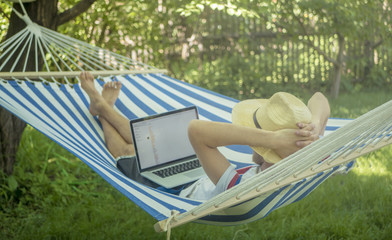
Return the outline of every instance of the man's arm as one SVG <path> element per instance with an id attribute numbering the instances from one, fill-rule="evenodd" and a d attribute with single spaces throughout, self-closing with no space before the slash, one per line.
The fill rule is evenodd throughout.
<path id="1" fill-rule="evenodd" d="M 312 123 L 309 124 L 299 123 L 296 125 L 302 130 L 306 130 L 308 131 L 297 132 L 298 135 L 305 136 L 302 134 L 309 134 L 310 139 L 306 141 L 300 141 L 296 143 L 300 147 L 304 147 L 308 145 L 319 138 L 319 136 L 324 135 L 325 128 L 330 114 L 330 108 L 328 100 L 322 93 L 316 92 L 309 100 L 307 105 L 312 114 Z"/>
<path id="2" fill-rule="evenodd" d="M 220 178 L 230 165 L 229 161 L 224 156 L 217 148 L 218 146 L 237 145 L 247 145 L 257 147 L 264 147 L 279 151 L 282 156 L 280 157 L 285 157 L 300 149 L 295 143 L 299 141 L 308 141 L 310 133 L 301 133 L 307 131 L 308 130 L 289 129 L 285 129 L 274 132 L 260 129 L 240 126 L 227 123 L 215 122 L 198 120 L 194 120 L 189 124 L 188 133 L 190 141 L 206 173 L 213 183 L 216 185 Z M 297 130 L 301 132 L 300 136 L 296 134 Z"/>
<path id="3" fill-rule="evenodd" d="M 315 130 L 319 135 L 323 135 L 324 133 L 327 122 L 330 115 L 330 108 L 328 100 L 322 93 L 318 92 L 317 92 L 309 99 L 308 103 L 308 107 L 312 114 L 312 123 L 316 126 Z"/>

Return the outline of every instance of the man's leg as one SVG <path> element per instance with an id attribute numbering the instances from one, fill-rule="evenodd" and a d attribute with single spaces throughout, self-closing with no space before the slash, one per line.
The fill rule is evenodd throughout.
<path id="1" fill-rule="evenodd" d="M 103 128 L 105 142 L 110 153 L 116 158 L 118 158 L 116 164 L 118 169 L 126 176 L 144 185 L 155 188 L 160 186 L 140 175 L 137 165 L 136 158 L 131 156 L 135 155 L 131 132 L 129 124 L 129 120 L 122 116 L 113 109 L 114 104 L 118 97 L 121 87 L 121 82 L 111 82 L 107 83 L 103 86 L 102 97 L 94 87 L 94 77 L 90 74 L 85 72 L 80 75 L 82 88 L 86 91 L 90 98 L 90 112 L 94 115 L 98 115 Z"/>
<path id="2" fill-rule="evenodd" d="M 102 125 L 104 134 L 105 142 L 109 150 L 115 158 L 122 156 L 136 155 L 133 144 L 126 141 L 120 134 L 111 124 L 106 118 L 100 117 L 99 119 Z M 102 95 L 103 99 L 107 102 L 112 109 L 118 97 L 121 87 L 121 82 L 110 82 L 105 84 L 103 88 Z"/>
<path id="3" fill-rule="evenodd" d="M 82 72 L 80 76 L 81 83 L 81 87 L 85 90 L 88 95 L 90 99 L 90 113 L 95 116 L 99 116 L 101 122 L 106 128 L 106 123 L 109 123 L 117 132 L 123 139 L 127 144 L 133 144 L 129 120 L 124 117 L 113 109 L 113 106 L 118 96 L 121 87 L 121 83 L 117 82 L 113 82 L 109 84 L 105 84 L 103 89 L 102 96 L 99 93 L 95 88 L 94 83 L 94 76 L 87 72 Z"/>

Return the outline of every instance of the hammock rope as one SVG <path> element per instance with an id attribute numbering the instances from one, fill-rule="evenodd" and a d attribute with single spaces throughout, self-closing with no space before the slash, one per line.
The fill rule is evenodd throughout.
<path id="1" fill-rule="evenodd" d="M 391 143 L 392 125 L 392 100 L 355 120 L 329 119 L 326 131 L 326 136 L 305 148 L 295 153 L 252 178 L 207 201 L 201 201 L 183 198 L 147 187 L 124 176 L 115 166 L 115 161 L 106 148 L 103 138 L 103 133 L 98 120 L 89 114 L 89 98 L 78 84 L 73 84 L 69 78 L 74 77 L 77 81 L 80 71 L 91 70 L 97 76 L 112 76 L 95 81 L 96 88 L 101 91 L 104 83 L 113 80 L 122 82 L 122 90 L 114 108 L 129 119 L 150 115 L 192 105 L 198 106 L 201 120 L 231 122 L 231 109 L 239 101 L 166 76 L 162 70 L 135 61 L 107 50 L 102 49 L 42 27 L 27 20 L 27 27 L 0 45 L 1 54 L 0 59 L 3 63 L 0 67 L 1 72 L 9 59 L 17 59 L 9 72 L 0 74 L 0 104 L 14 114 L 61 145 L 83 161 L 117 189 L 159 221 L 155 226 L 156 231 L 164 231 L 191 221 L 220 225 L 242 224 L 263 218 L 276 209 L 302 199 L 334 173 L 347 172 L 353 165 L 352 160 L 359 156 Z M 220 148 L 223 154 L 239 168 L 251 164 L 252 150 L 246 146 L 230 146 Z M 36 72 L 14 72 L 17 63 L 25 57 L 23 70 L 27 70 L 27 64 L 29 56 L 34 56 Z M 39 72 L 37 68 L 40 57 L 44 60 L 44 69 L 48 72 Z M 23 49 L 17 53 L 15 49 L 19 48 Z"/>
<path id="2" fill-rule="evenodd" d="M 318 168 L 322 171 L 339 165 L 345 162 L 350 161 L 359 155 L 375 150 L 376 146 L 379 148 L 391 143 L 392 125 L 391 121 L 392 117 L 392 100 L 360 117 L 334 133 L 312 144 L 308 147 L 302 149 L 245 182 L 224 192 L 220 195 L 186 213 L 179 215 L 175 219 L 179 221 L 189 218 L 193 219 L 218 210 L 222 204 L 232 202 L 229 206 L 251 199 L 263 193 L 262 189 L 269 190 L 268 185 L 272 188 L 283 186 L 291 183 L 288 179 L 292 178 L 294 181 L 298 181 L 298 176 L 307 170 L 308 166 L 311 166 L 309 175 L 313 175 L 319 173 L 316 169 Z M 329 156 L 326 160 L 322 161 L 326 156 Z M 339 148 L 344 149 L 337 152 Z M 303 169 L 298 172 L 298 168 Z M 381 145 L 376 144 L 381 142 Z M 324 168 L 321 167 L 326 164 Z"/>
<path id="3" fill-rule="evenodd" d="M 14 9 L 17 15 L 26 22 L 27 26 L 22 30 L 7 40 L 0 44 L 0 50 L 4 49 L 0 60 L 4 62 L 0 67 L 2 72 L 6 64 L 10 61 L 11 57 L 15 57 L 14 63 L 8 73 L 1 76 L 0 77 L 4 79 L 14 79 L 19 80 L 20 74 L 14 72 L 17 63 L 24 57 L 24 61 L 22 73 L 26 71 L 28 62 L 32 57 L 35 64 L 35 72 L 40 72 L 38 65 L 39 59 L 42 59 L 44 63 L 44 68 L 47 73 L 52 72 L 55 76 L 48 79 L 50 75 L 38 76 L 38 79 L 44 82 L 52 81 L 53 82 L 71 84 L 72 82 L 68 80 L 67 76 L 60 77 L 65 68 L 68 72 L 79 71 L 90 71 L 98 77 L 100 76 L 141 73 L 163 73 L 168 71 L 159 69 L 131 59 L 110 51 L 90 45 L 86 43 L 61 34 L 57 32 L 43 27 L 31 21 L 26 12 L 22 4 L 21 4 L 24 14 L 19 13 Z M 77 75 L 68 73 L 68 77 L 77 77 Z M 23 75 L 22 79 L 31 80 L 31 79 Z M 33 73 L 32 77 L 37 78 Z M 50 63 L 46 59 L 50 58 Z M 15 53 L 18 49 L 19 53 Z"/>

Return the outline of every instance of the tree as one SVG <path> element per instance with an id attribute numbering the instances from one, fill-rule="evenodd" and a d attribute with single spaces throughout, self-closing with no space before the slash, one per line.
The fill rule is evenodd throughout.
<path id="1" fill-rule="evenodd" d="M 58 0 L 37 0 L 35 1 L 26 1 L 23 4 L 26 11 L 32 21 L 50 29 L 55 30 L 61 25 L 73 19 L 88 9 L 96 0 L 82 0 L 66 10 L 59 12 L 59 4 Z M 15 161 L 16 154 L 22 134 L 26 124 L 21 120 L 10 113 L 4 108 L 0 107 L 0 169 L 5 173 L 9 175 L 12 174 Z M 26 26 L 26 23 L 16 15 L 15 11 L 12 11 L 9 23 L 8 30 L 4 40 L 9 38 L 21 30 Z M 35 63 L 31 60 L 27 65 L 26 71 L 34 71 L 35 67 Z M 14 71 L 20 71 L 23 65 L 24 59 L 21 58 Z M 8 63 L 2 71 L 9 71 L 11 67 L 11 63 L 14 63 L 13 59 L 9 59 Z M 13 8 L 19 12 L 23 12 L 20 4 L 14 3 Z M 42 62 L 38 62 L 38 69 L 42 68 Z"/>
<path id="2" fill-rule="evenodd" d="M 318 0 L 294 1 L 288 0 L 278 1 L 269 1 L 269 8 L 272 13 L 268 17 L 275 16 L 274 21 L 267 19 L 278 28 L 285 29 L 289 34 L 298 38 L 301 37 L 301 40 L 311 47 L 333 65 L 334 69 L 330 90 L 332 98 L 337 98 L 339 94 L 339 90 L 347 58 L 345 55 L 348 42 L 358 41 L 364 45 L 365 71 L 365 77 L 374 64 L 374 50 L 381 45 L 384 39 L 388 38 L 390 34 L 390 25 L 386 23 L 386 17 L 390 10 L 387 1 L 380 0 L 376 1 L 360 1 L 352 0 L 348 1 L 330 0 Z M 336 44 L 336 50 L 334 54 L 329 54 L 317 45 L 314 36 L 324 35 L 333 37 Z"/>
<path id="3" fill-rule="evenodd" d="M 347 78 L 347 73 L 352 74 L 353 69 L 363 69 L 359 78 L 360 82 L 366 79 L 368 86 L 378 82 L 383 83 L 384 81 L 376 78 L 380 78 L 377 74 L 375 64 L 375 50 L 390 39 L 391 31 L 390 16 L 391 6 L 389 1 L 383 0 L 368 1 L 364 0 L 349 0 L 345 1 L 333 0 L 268 0 L 250 1 L 246 0 L 232 1 L 210 0 L 212 1 L 192 1 L 180 9 L 185 16 L 195 15 L 199 17 L 207 7 L 233 15 L 249 18 L 255 16 L 260 17 L 265 25 L 269 25 L 268 29 L 262 29 L 258 36 L 271 37 L 277 42 L 281 39 L 307 45 L 314 52 L 333 67 L 330 73 L 330 79 L 328 83 L 331 97 L 336 98 L 339 94 L 341 82 Z M 354 55 L 348 51 L 353 45 L 362 51 L 361 54 Z M 225 25 L 221 22 L 216 22 L 215 25 Z M 385 74 L 385 69 L 379 69 L 381 73 Z M 234 32 L 238 29 L 230 29 Z"/>

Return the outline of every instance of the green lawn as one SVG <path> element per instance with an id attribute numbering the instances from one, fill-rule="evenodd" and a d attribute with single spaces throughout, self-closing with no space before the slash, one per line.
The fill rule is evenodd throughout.
<path id="1" fill-rule="evenodd" d="M 8 178 L 0 177 L 0 239 L 166 239 L 166 233 L 155 233 L 153 227 L 155 220 L 111 186 L 79 160 L 38 132 L 29 127 L 25 131 L 20 148 L 14 175 Z M 227 227 L 222 227 L 192 223 L 173 229 L 171 239 L 345 239 L 390 239 L 392 232 L 392 147 L 387 147 L 358 159 L 356 167 L 349 174 L 335 176 L 326 181 L 305 199 L 273 212 L 264 219 L 246 225 Z M 391 99 L 392 95 L 387 92 L 362 93 L 343 95 L 338 99 L 331 101 L 332 117 L 354 118 Z"/>

